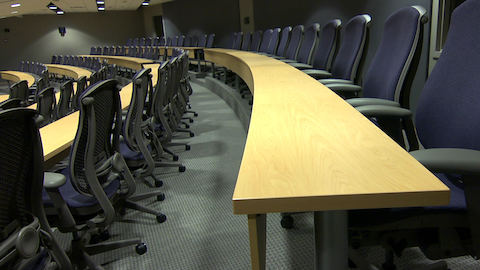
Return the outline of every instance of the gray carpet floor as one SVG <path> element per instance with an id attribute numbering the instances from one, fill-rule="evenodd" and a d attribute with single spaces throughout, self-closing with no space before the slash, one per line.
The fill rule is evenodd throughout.
<path id="1" fill-rule="evenodd" d="M 246 135 L 242 125 L 229 106 L 220 98 L 205 88 L 193 83 L 194 93 L 191 98 L 192 107 L 200 114 L 190 128 L 197 135 L 192 138 L 180 137 L 177 141 L 188 142 L 191 146 L 191 151 L 176 149 L 187 168 L 186 172 L 180 173 L 175 169 L 157 169 L 156 174 L 164 180 L 164 186 L 160 188 L 166 195 L 165 201 L 157 202 L 153 199 L 142 202 L 148 206 L 159 210 L 167 215 L 167 222 L 158 225 L 153 216 L 129 210 L 125 216 L 110 228 L 111 240 L 139 237 L 148 245 L 148 252 L 141 256 L 136 254 L 133 248 L 126 248 L 93 257 L 107 269 L 250 269 L 250 263 L 247 221 L 245 216 L 232 215 L 232 196 L 242 156 Z M 295 215 L 295 227 L 288 231 L 280 228 L 280 214 L 268 214 L 267 219 L 267 269 L 313 269 L 313 221 L 312 214 L 306 213 Z M 417 249 L 408 249 L 399 262 L 399 269 L 408 269 L 428 262 Z M 449 261 L 451 269 L 480 269 L 479 264 L 470 258 L 456 258 Z M 381 263 L 384 255 L 381 248 L 368 248 L 360 251 L 370 261 L 377 264 Z M 151 188 L 139 182 L 138 192 L 147 191 Z"/>

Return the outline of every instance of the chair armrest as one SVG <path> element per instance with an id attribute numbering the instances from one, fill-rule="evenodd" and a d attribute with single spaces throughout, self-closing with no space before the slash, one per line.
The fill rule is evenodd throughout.
<path id="1" fill-rule="evenodd" d="M 353 84 L 353 81 L 341 79 L 330 78 L 332 79 L 325 79 L 319 80 L 319 82 L 325 85 L 330 84 L 340 83 L 345 84 Z"/>
<path id="2" fill-rule="evenodd" d="M 403 118 L 408 117 L 412 115 L 411 111 L 407 109 L 385 105 L 368 105 L 364 106 L 354 107 L 362 114 L 367 117 L 384 117 Z"/>
<path id="3" fill-rule="evenodd" d="M 354 107 L 356 107 L 370 105 L 384 105 L 389 106 L 400 107 L 400 104 L 397 102 L 389 100 L 374 98 L 350 98 L 352 99 L 348 99 L 345 101 Z"/>
<path id="4" fill-rule="evenodd" d="M 290 65 L 298 69 L 302 70 L 309 69 L 313 69 L 313 67 L 311 65 L 303 63 L 295 62 L 293 63 L 287 63 Z"/>
<path id="5" fill-rule="evenodd" d="M 324 70 L 312 69 L 305 69 L 301 71 L 303 72 L 317 80 L 331 78 L 332 76 L 333 75 L 329 72 Z"/>
<path id="6" fill-rule="evenodd" d="M 451 173 L 474 176 L 480 175 L 480 151 L 468 149 L 450 148 L 433 148 L 431 149 L 423 149 L 410 152 L 410 154 L 429 170 L 433 172 L 447 173 Z"/>
<path id="7" fill-rule="evenodd" d="M 66 177 L 63 175 L 58 173 L 44 172 L 44 186 L 58 214 L 60 224 L 59 229 L 63 232 L 68 232 L 75 231 L 76 224 L 74 219 L 68 207 L 59 190 L 60 187 L 66 183 Z"/>
<path id="8" fill-rule="evenodd" d="M 362 87 L 357 85 L 351 84 L 336 83 L 334 84 L 327 84 L 326 87 L 327 87 L 333 91 L 337 92 L 341 92 L 346 93 L 357 95 L 361 90 L 362 92 Z"/>

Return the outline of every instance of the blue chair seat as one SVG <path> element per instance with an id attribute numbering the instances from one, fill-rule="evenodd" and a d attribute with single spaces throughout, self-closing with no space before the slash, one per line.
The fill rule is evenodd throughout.
<path id="1" fill-rule="evenodd" d="M 430 214 L 437 214 L 457 212 L 459 213 L 463 212 L 467 209 L 464 191 L 461 183 L 453 176 L 448 176 L 444 174 L 437 173 L 436 175 L 450 190 L 450 203 L 445 206 L 419 207 L 395 208 L 349 211 L 349 220 L 350 226 L 365 226 L 379 224 L 384 224 L 388 221 L 397 221 L 409 217 Z"/>
<path id="2" fill-rule="evenodd" d="M 128 161 L 136 161 L 145 160 L 145 159 L 142 153 L 140 152 L 133 151 L 127 144 L 124 140 L 119 143 L 119 147 L 121 155 Z M 151 151 L 151 147 L 149 144 L 147 147 L 149 151 Z"/>
<path id="3" fill-rule="evenodd" d="M 66 184 L 59 188 L 60 193 L 65 201 L 69 207 L 76 208 L 88 207 L 93 206 L 98 204 L 97 198 L 93 197 L 84 195 L 77 192 L 73 186 L 70 180 L 70 176 L 68 172 L 68 167 L 63 169 L 60 173 L 66 176 Z M 104 189 L 108 197 L 111 198 L 115 195 L 120 186 L 120 182 L 118 180 L 114 180 L 108 185 Z M 49 197 L 45 189 L 43 189 L 42 197 L 43 201 L 46 206 L 53 206 L 53 203 Z"/>

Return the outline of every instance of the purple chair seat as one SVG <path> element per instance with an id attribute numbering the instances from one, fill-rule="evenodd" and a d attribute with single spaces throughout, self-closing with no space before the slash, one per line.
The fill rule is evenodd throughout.
<path id="1" fill-rule="evenodd" d="M 98 204 L 97 198 L 84 195 L 76 191 L 72 184 L 70 180 L 70 176 L 68 172 L 68 167 L 63 169 L 60 173 L 66 176 L 66 184 L 59 188 L 60 193 L 65 201 L 69 207 L 76 208 L 88 207 L 93 206 Z M 120 182 L 117 180 L 113 180 L 104 190 L 108 197 L 111 198 L 115 195 L 120 186 Z M 42 197 L 43 201 L 46 206 L 53 206 L 53 202 L 51 201 L 49 196 L 45 189 L 43 189 Z"/>

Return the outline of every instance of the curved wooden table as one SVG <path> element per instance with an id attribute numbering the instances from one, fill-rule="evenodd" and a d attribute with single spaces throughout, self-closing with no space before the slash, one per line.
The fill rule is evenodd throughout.
<path id="1" fill-rule="evenodd" d="M 205 49 L 205 59 L 230 69 L 244 80 L 254 94 L 254 100 L 248 135 L 233 197 L 233 213 L 248 215 L 252 269 L 265 269 L 266 245 L 266 213 L 314 211 L 316 248 L 315 255 L 316 269 L 347 269 L 348 250 L 347 227 L 347 210 L 356 209 L 444 205 L 449 203 L 449 189 L 430 172 L 371 122 L 332 91 L 304 73 L 282 62 L 269 57 L 247 52 L 222 49 Z"/>
<path id="2" fill-rule="evenodd" d="M 76 80 L 82 76 L 86 76 L 88 79 L 91 75 L 93 73 L 89 70 L 80 67 L 67 65 L 53 64 L 46 64 L 49 73 L 52 73 L 66 76 L 72 78 Z"/>
<path id="3" fill-rule="evenodd" d="M 28 85 L 28 87 L 32 87 L 35 82 L 35 78 L 32 74 L 24 72 L 16 71 L 0 71 L 0 76 L 2 79 L 14 82 L 17 82 L 22 80 L 26 80 Z"/>
<path id="4" fill-rule="evenodd" d="M 78 126 L 79 111 L 77 111 L 56 121 L 40 129 L 43 147 L 45 166 L 47 168 L 52 166 L 64 158 L 69 154 L 70 147 L 73 142 Z M 134 84 L 130 83 L 128 85 L 124 86 L 120 92 L 121 103 L 123 109 L 128 107 L 130 103 Z M 159 64 L 153 64 L 151 65 L 146 65 L 145 68 L 151 68 L 152 82 L 154 86 L 156 85 L 158 73 Z"/>
<path id="5" fill-rule="evenodd" d="M 81 57 L 93 57 L 97 58 L 104 59 L 106 60 L 108 64 L 115 64 L 115 65 L 135 70 L 140 70 L 147 64 L 154 64 L 153 60 L 149 59 L 139 58 L 124 56 L 120 56 L 100 55 L 78 55 Z"/>

